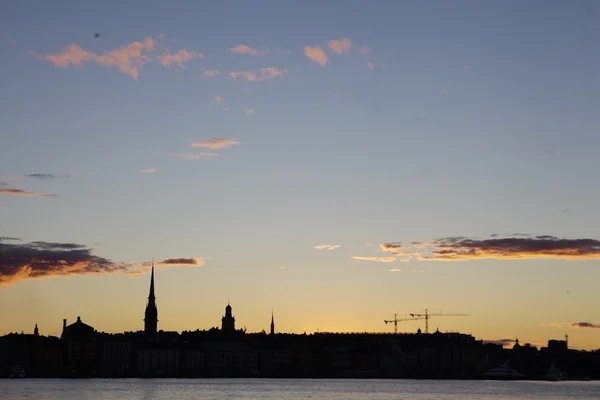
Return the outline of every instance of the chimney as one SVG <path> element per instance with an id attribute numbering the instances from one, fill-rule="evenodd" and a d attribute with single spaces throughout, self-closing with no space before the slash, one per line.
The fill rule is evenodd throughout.
<path id="1" fill-rule="evenodd" d="M 67 319 L 63 319 L 63 329 L 65 329 L 67 324 Z"/>

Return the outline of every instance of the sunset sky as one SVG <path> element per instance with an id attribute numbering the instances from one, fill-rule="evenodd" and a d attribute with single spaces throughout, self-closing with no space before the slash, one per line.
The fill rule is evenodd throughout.
<path id="1" fill-rule="evenodd" d="M 568 334 L 570 346 L 585 349 L 600 348 L 600 212 L 599 108 L 600 104 L 600 8 L 592 1 L 261 1 L 145 1 L 0 1 L 0 333 L 31 331 L 37 322 L 41 334 L 60 335 L 63 317 L 73 323 L 77 316 L 100 331 L 116 332 L 142 329 L 151 261 L 155 257 L 159 329 L 180 331 L 216 327 L 229 300 L 238 326 L 254 332 L 268 328 L 273 308 L 278 332 L 348 331 L 393 332 L 382 320 L 419 312 L 467 313 L 471 316 L 431 318 L 430 329 L 468 333 L 485 340 L 515 339 L 540 345 Z M 401 322 L 400 331 L 415 332 L 424 322 Z"/>

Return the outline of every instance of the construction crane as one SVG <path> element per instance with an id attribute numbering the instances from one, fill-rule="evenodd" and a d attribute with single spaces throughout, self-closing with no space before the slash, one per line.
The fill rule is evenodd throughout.
<path id="1" fill-rule="evenodd" d="M 438 314 L 429 314 L 427 309 L 426 309 L 424 314 L 416 313 L 411 313 L 410 316 L 414 318 L 425 319 L 425 333 L 429 333 L 429 320 L 431 317 L 438 316 L 470 316 L 470 314 L 442 314 L 441 312 Z"/>
<path id="2" fill-rule="evenodd" d="M 397 314 L 394 314 L 394 319 L 392 320 L 385 320 L 383 321 L 387 324 L 390 323 L 394 323 L 394 333 L 396 334 L 398 333 L 397 328 L 398 322 L 403 321 L 411 321 L 425 319 L 419 317 L 403 318 L 398 319 Z"/>

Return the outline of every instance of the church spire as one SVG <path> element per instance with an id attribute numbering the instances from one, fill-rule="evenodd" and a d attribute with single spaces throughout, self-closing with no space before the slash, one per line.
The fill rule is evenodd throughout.
<path id="1" fill-rule="evenodd" d="M 270 334 L 273 335 L 275 334 L 275 330 L 274 317 L 274 313 L 272 310 L 272 316 L 270 328 Z"/>
<path id="2" fill-rule="evenodd" d="M 34 334 L 35 336 L 39 336 L 39 332 L 37 323 L 36 322 L 34 330 Z"/>
<path id="3" fill-rule="evenodd" d="M 149 295 L 148 299 L 151 300 L 155 300 L 154 281 L 154 257 L 152 261 L 151 279 Z"/>
<path id="4" fill-rule="evenodd" d="M 155 291 L 154 286 L 154 259 L 153 257 L 152 264 L 151 279 L 148 300 L 145 312 L 144 327 L 145 333 L 151 334 L 155 334 L 157 331 L 158 313 L 156 303 Z"/>

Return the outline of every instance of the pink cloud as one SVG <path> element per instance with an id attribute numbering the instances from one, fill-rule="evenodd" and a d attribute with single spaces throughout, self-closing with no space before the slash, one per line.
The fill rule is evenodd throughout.
<path id="1" fill-rule="evenodd" d="M 324 51 L 318 46 L 310 47 L 311 46 L 308 46 L 304 47 L 304 54 L 312 61 L 322 66 L 324 66 L 328 63 L 328 59 Z"/>
<path id="2" fill-rule="evenodd" d="M 213 139 L 202 141 L 195 142 L 190 146 L 195 147 L 215 149 L 227 148 L 232 145 L 236 145 L 241 143 L 240 142 L 230 138 L 211 138 Z"/>
<path id="3" fill-rule="evenodd" d="M 112 51 L 107 52 L 100 56 L 95 56 L 94 61 L 104 66 L 115 66 L 122 72 L 133 77 L 134 79 L 138 79 L 139 75 L 139 70 L 147 63 L 151 60 L 149 56 L 142 53 L 143 51 L 150 52 L 155 51 L 155 44 L 154 40 L 150 38 L 146 38 L 143 42 L 133 42 L 128 45 Z"/>
<path id="4" fill-rule="evenodd" d="M 366 55 L 370 53 L 371 52 L 370 48 L 366 47 L 367 46 L 363 46 L 359 48 L 358 51 L 361 55 Z"/>
<path id="5" fill-rule="evenodd" d="M 472 68 L 472 67 L 468 65 L 464 65 L 462 68 L 465 70 L 471 70 Z"/>
<path id="6" fill-rule="evenodd" d="M 231 48 L 228 49 L 228 51 L 241 55 L 261 56 L 267 54 L 267 51 L 265 50 L 260 51 L 246 45 L 238 45 L 238 46 Z"/>
<path id="7" fill-rule="evenodd" d="M 175 64 L 183 68 L 185 67 L 184 63 L 190 60 L 204 57 L 203 53 L 191 52 L 184 49 L 172 54 L 167 50 L 164 54 L 157 56 L 157 58 L 160 64 L 166 67 Z"/>
<path id="8" fill-rule="evenodd" d="M 368 63 L 367 61 L 367 65 L 370 70 L 374 70 L 375 66 L 375 64 L 374 63 L 369 61 Z"/>
<path id="9" fill-rule="evenodd" d="M 214 77 L 222 74 L 221 73 L 219 70 L 207 70 L 203 69 L 203 74 L 208 77 Z"/>
<path id="10" fill-rule="evenodd" d="M 248 115 L 254 115 L 256 113 L 255 110 L 251 109 L 244 109 L 244 112 Z"/>
<path id="11" fill-rule="evenodd" d="M 251 82 L 265 81 L 273 79 L 284 75 L 288 72 L 287 68 L 266 67 L 259 70 L 259 74 L 253 71 L 230 72 L 230 77 L 235 81 L 238 77 L 242 77 L 246 79 Z"/>
<path id="12" fill-rule="evenodd" d="M 48 194 L 33 192 L 25 191 L 20 189 L 12 188 L 5 187 L 3 184 L 0 188 L 0 195 L 18 196 L 33 197 L 56 197 L 56 195 L 54 194 Z"/>
<path id="13" fill-rule="evenodd" d="M 347 53 L 348 53 L 349 49 L 353 46 L 351 41 L 347 38 L 342 38 L 344 39 L 336 40 L 330 40 L 328 44 L 329 48 L 334 51 L 337 55 L 341 55 Z"/>

